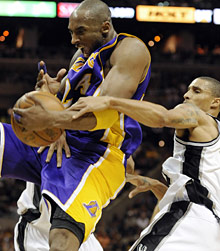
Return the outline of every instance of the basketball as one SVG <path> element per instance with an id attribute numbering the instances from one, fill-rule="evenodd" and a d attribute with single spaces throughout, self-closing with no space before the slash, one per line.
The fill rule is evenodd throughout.
<path id="1" fill-rule="evenodd" d="M 48 128 L 41 131 L 30 131 L 26 129 L 15 121 L 14 115 L 12 112 L 11 117 L 11 122 L 12 128 L 16 136 L 24 143 L 30 146 L 35 147 L 45 146 L 49 145 L 54 142 L 60 137 L 63 132 L 63 130 L 58 128 Z M 45 109 L 53 111 L 60 111 L 64 110 L 64 108 L 60 100 L 56 97 L 50 93 L 39 91 L 33 91 L 26 94 L 25 94 L 20 98 L 16 102 L 14 107 L 23 109 L 31 107 L 35 103 L 30 99 L 28 98 L 27 94 L 29 95 L 33 95 L 42 102 L 43 105 Z"/>

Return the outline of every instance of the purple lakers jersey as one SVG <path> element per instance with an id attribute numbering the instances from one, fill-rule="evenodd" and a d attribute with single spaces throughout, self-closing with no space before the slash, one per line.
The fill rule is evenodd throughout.
<path id="1" fill-rule="evenodd" d="M 106 64 L 119 41 L 127 37 L 135 37 L 128 34 L 118 34 L 115 38 L 92 53 L 88 59 L 82 55 L 78 57 L 69 71 L 65 86 L 65 90 L 63 96 L 59 93 L 58 95 L 65 107 L 68 107 L 77 101 L 80 97 L 93 96 L 98 96 L 103 82 L 104 82 L 104 69 Z M 77 151 L 82 152 L 88 151 L 90 155 L 92 152 L 102 154 L 108 144 L 113 145 L 120 149 L 128 156 L 134 152 L 141 142 L 142 138 L 142 134 L 140 126 L 137 122 L 121 113 L 119 118 L 112 127 L 104 130 L 90 131 L 67 130 L 67 138 L 70 148 L 74 148 L 74 152 Z M 143 96 L 147 88 L 150 77 L 150 65 L 146 71 L 144 79 L 139 83 L 136 91 L 132 98 L 133 99 L 140 100 Z"/>

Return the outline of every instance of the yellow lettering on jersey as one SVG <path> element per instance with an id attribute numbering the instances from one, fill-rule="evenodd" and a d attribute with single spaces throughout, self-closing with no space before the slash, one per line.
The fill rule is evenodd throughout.
<path id="1" fill-rule="evenodd" d="M 63 97 L 62 102 L 65 108 L 69 107 L 70 106 L 72 102 L 72 98 L 68 100 L 67 97 L 71 89 L 71 85 L 69 80 L 67 77 L 65 84 L 65 91 Z"/>
<path id="2" fill-rule="evenodd" d="M 80 89 L 80 93 L 83 95 L 85 95 L 91 83 L 90 80 L 91 82 L 91 78 L 92 74 L 88 73 L 89 74 L 85 74 L 79 82 L 75 88 L 75 90 Z"/>
<path id="3" fill-rule="evenodd" d="M 95 60 L 98 54 L 98 52 L 94 53 L 92 53 L 90 57 L 88 59 L 88 66 L 91 68 L 93 68 L 94 64 L 94 60 Z"/>
<path id="4" fill-rule="evenodd" d="M 76 72 L 79 72 L 80 70 L 83 66 L 85 62 L 85 61 L 82 57 L 78 57 L 80 58 L 77 58 L 75 62 L 71 68 L 73 70 Z"/>
<path id="5" fill-rule="evenodd" d="M 91 81 L 90 83 L 91 77 L 93 75 L 89 74 L 86 74 L 83 83 L 82 81 L 82 86 L 81 84 L 82 88 L 80 89 L 80 93 L 84 95 L 86 94 L 86 92 L 88 89 L 91 83 Z"/>

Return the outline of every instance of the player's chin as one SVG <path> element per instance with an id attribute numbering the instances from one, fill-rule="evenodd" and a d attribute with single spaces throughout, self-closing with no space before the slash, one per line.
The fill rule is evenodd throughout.
<path id="1" fill-rule="evenodd" d="M 84 57 L 89 58 L 92 53 L 97 49 L 95 48 L 83 47 L 85 48 L 81 48 L 82 54 L 83 52 Z"/>
<path id="2" fill-rule="evenodd" d="M 91 53 L 85 51 L 85 50 L 81 51 L 83 52 L 83 56 L 86 58 L 90 58 L 89 57 Z"/>

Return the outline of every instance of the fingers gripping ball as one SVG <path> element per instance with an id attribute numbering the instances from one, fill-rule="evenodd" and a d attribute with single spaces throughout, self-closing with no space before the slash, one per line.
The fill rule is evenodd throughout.
<path id="1" fill-rule="evenodd" d="M 31 131 L 26 129 L 15 121 L 17 115 L 12 113 L 11 118 L 11 124 L 14 132 L 19 139 L 24 143 L 31 146 L 35 147 L 46 146 L 54 142 L 60 137 L 63 132 L 63 130 L 58 128 L 48 128 L 41 131 Z M 38 91 L 33 91 L 28 93 L 29 95 L 33 95 L 42 102 L 42 106 L 43 105 L 45 109 L 57 111 L 65 110 L 60 100 L 50 93 Z M 20 98 L 18 99 L 14 107 L 21 108 L 25 109 L 30 107 L 35 104 L 34 103 L 31 99 L 28 98 L 26 94 L 25 94 Z"/>

